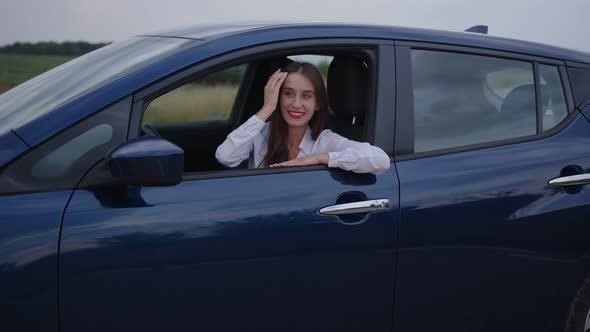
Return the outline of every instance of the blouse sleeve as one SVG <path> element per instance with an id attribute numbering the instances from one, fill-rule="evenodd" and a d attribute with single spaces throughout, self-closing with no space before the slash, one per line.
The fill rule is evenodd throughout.
<path id="1" fill-rule="evenodd" d="M 390 158 L 382 149 L 365 142 L 359 142 L 348 139 L 329 130 L 325 130 L 322 134 L 325 144 L 325 149 L 329 154 L 329 167 L 335 167 L 359 173 L 367 173 L 380 174 L 386 172 L 390 166 Z"/>
<path id="2" fill-rule="evenodd" d="M 253 148 L 253 142 L 255 137 L 260 134 L 266 123 L 254 115 L 243 124 L 230 133 L 222 144 L 217 148 L 215 156 L 220 163 L 228 167 L 235 167 L 248 158 Z"/>

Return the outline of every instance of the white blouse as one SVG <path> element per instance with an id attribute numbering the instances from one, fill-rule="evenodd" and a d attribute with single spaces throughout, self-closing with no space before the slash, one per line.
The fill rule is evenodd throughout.
<path id="1" fill-rule="evenodd" d="M 329 129 L 323 130 L 315 141 L 312 138 L 311 129 L 308 127 L 299 147 L 297 158 L 320 153 L 329 152 L 329 167 L 335 167 L 359 173 L 366 173 L 381 174 L 390 168 L 390 158 L 383 150 L 378 147 L 366 143 L 350 140 L 333 132 Z M 249 168 L 257 168 L 265 158 L 267 151 L 267 143 L 270 130 L 270 123 L 266 123 L 254 115 L 243 124 L 229 134 L 224 142 L 217 148 L 216 157 L 220 163 L 228 167 L 238 166 L 244 160 L 249 158 Z"/>

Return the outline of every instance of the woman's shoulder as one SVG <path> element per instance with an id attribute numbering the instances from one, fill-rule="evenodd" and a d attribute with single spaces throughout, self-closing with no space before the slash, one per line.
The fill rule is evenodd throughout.
<path id="1" fill-rule="evenodd" d="M 317 140 L 325 140 L 340 139 L 344 139 L 346 138 L 339 134 L 334 132 L 330 129 L 323 129 L 318 136 Z"/>
<path id="2" fill-rule="evenodd" d="M 331 130 L 332 129 L 323 129 L 318 136 L 318 138 L 324 136 L 331 136 L 336 135 L 341 136 L 339 135 Z"/>
<path id="3" fill-rule="evenodd" d="M 331 151 L 335 149 L 341 148 L 343 144 L 346 144 L 349 140 L 340 134 L 336 133 L 329 129 L 323 129 L 318 136 L 315 142 L 316 149 L 323 151 Z"/>

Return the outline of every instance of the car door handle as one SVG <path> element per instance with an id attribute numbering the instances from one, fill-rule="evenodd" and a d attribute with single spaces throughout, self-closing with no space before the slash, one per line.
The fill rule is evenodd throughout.
<path id="1" fill-rule="evenodd" d="M 389 209 L 390 204 L 388 199 L 379 199 L 375 200 L 368 200 L 364 201 L 341 204 L 334 205 L 326 207 L 320 209 L 319 213 L 323 215 L 336 215 L 358 213 L 371 212 L 385 210 Z"/>
<path id="2" fill-rule="evenodd" d="M 556 178 L 549 181 L 549 185 L 554 186 L 570 186 L 590 184 L 590 174 L 580 174 L 576 175 L 561 177 Z"/>

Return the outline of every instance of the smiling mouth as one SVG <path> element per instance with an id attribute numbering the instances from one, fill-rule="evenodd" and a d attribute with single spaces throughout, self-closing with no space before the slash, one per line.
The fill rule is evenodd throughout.
<path id="1" fill-rule="evenodd" d="M 291 118 L 298 119 L 302 118 L 305 114 L 305 112 L 297 111 L 287 111 L 287 112 Z"/>

